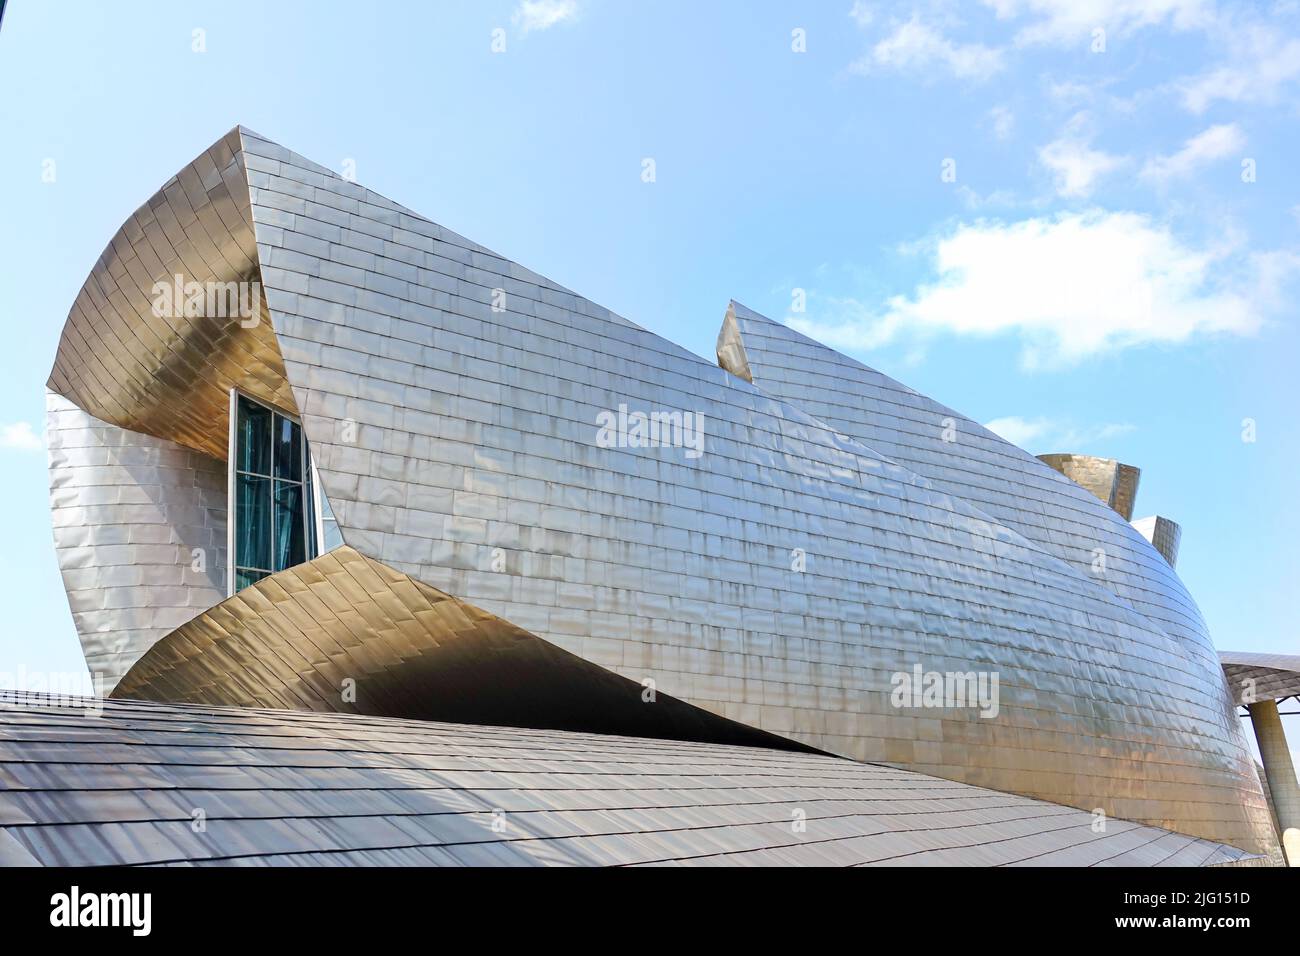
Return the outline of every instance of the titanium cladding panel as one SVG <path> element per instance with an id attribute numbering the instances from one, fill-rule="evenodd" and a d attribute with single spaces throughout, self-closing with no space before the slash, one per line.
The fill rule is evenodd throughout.
<path id="1" fill-rule="evenodd" d="M 170 441 L 136 433 L 100 421 L 53 392 L 47 393 L 47 434 L 55 550 L 74 621 L 90 672 L 102 675 L 104 694 L 113 688 L 134 661 L 154 643 L 225 597 L 227 481 L 225 463 Z"/>
<path id="2" fill-rule="evenodd" d="M 49 707 L 38 695 L 0 694 L 0 865 L 536 866 L 541 865 L 868 865 L 1189 866 L 1258 863 L 1237 848 L 1119 820 L 1098 834 L 1089 813 L 890 768 L 761 748 L 339 715 L 106 701 L 102 715 Z M 196 807 L 206 811 L 203 832 L 192 827 Z M 802 833 L 791 827 L 797 810 L 805 814 Z"/>
<path id="3" fill-rule="evenodd" d="M 862 364 L 733 301 L 718 340 L 729 349 L 723 361 L 752 374 L 755 383 L 771 395 L 793 403 L 837 431 L 866 444 L 924 477 L 940 490 L 965 499 L 1110 590 L 1209 664 L 1216 656 L 1198 608 L 1175 573 L 1144 537 L 1097 497 L 1040 460 L 963 415 Z M 1094 571 L 1098 549 L 1106 556 L 1104 574 Z M 945 423 L 954 422 L 953 442 L 945 439 Z"/>
<path id="4" fill-rule="evenodd" d="M 604 309 L 242 128 L 233 161 L 246 172 L 257 263 L 278 355 L 348 547 L 605 669 L 720 716 L 836 754 L 891 764 L 1179 830 L 1258 852 L 1274 848 L 1267 812 L 1216 662 L 1208 673 L 1198 616 L 1160 557 L 1130 528 L 1133 569 L 1120 572 L 1124 594 L 1082 572 L 1068 546 L 1038 540 L 908 463 L 899 462 Z M 914 668 L 998 674 L 999 712 L 890 706 L 891 676 Z M 702 447 L 634 447 L 600 441 L 599 418 L 620 411 L 701 415 Z M 203 440 L 166 418 L 136 416 L 137 427 L 186 444 Z M 1168 590 L 1140 603 L 1136 593 L 1149 584 Z M 277 356 L 262 350 L 262 367 L 274 368 Z M 1061 534 L 1048 518 L 1047 540 Z M 1151 562 L 1165 577 L 1145 577 Z"/>

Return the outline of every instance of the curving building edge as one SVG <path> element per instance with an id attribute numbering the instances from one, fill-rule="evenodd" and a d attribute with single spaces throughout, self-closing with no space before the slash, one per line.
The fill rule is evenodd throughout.
<path id="1" fill-rule="evenodd" d="M 339 710 L 345 680 L 378 716 L 499 722 L 511 695 L 477 693 L 506 679 L 520 689 L 506 723 L 597 731 L 616 714 L 638 735 L 710 740 L 713 733 L 746 734 L 1133 820 L 1270 855 L 1278 843 L 1204 622 L 1169 566 L 1134 529 L 1051 469 L 970 429 L 975 443 L 943 448 L 895 401 L 933 419 L 935 409 L 893 382 L 880 397 L 863 390 L 856 364 L 734 305 L 723 328 L 729 372 L 240 127 L 171 179 L 114 237 L 76 300 L 50 378 L 51 412 L 75 432 L 172 463 L 138 480 L 107 454 L 51 454 L 52 498 L 87 535 L 55 532 L 60 561 L 88 661 L 107 674 L 114 698 Z M 210 481 L 228 456 L 232 388 L 299 420 L 346 547 L 227 597 L 225 572 L 167 576 L 167 554 L 224 569 L 225 507 Z M 154 284 L 178 274 L 200 283 L 256 283 L 256 310 L 240 317 L 157 313 Z M 969 672 L 998 678 L 996 711 L 895 701 L 898 675 Z M 645 442 L 636 415 L 692 416 L 667 445 Z M 836 376 L 819 398 L 783 374 L 784 355 Z M 364 582 L 316 574 L 321 564 L 364 563 Z M 104 487 L 96 468 L 122 486 L 94 503 L 81 490 Z M 1110 558 L 1104 577 L 1088 572 L 1097 541 Z M 514 663 L 499 653 L 502 637 L 525 650 Z M 583 717 L 556 725 L 556 700 Z M 419 696 L 421 682 L 441 680 L 441 693 Z"/>

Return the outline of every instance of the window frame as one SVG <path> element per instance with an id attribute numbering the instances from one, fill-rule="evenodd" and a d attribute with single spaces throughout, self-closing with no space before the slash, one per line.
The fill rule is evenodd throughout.
<path id="1" fill-rule="evenodd" d="M 302 490 L 303 509 L 310 509 L 309 514 L 304 514 L 304 563 L 318 557 L 323 540 L 323 530 L 319 500 L 320 494 L 318 473 L 312 460 L 305 430 L 300 417 L 233 386 L 229 391 L 229 408 L 227 479 L 227 597 L 238 594 L 236 542 L 237 537 L 238 457 L 238 412 L 240 399 L 256 404 L 289 421 L 299 429 L 302 480 L 297 483 Z M 275 486 L 274 460 L 270 477 L 273 491 Z M 274 497 L 270 513 L 274 514 Z M 279 572 L 271 571 L 268 576 Z"/>
<path id="2" fill-rule="evenodd" d="M 314 522 L 314 533 L 317 557 L 328 552 L 325 547 L 324 528 L 325 523 L 323 503 L 328 501 L 321 482 L 319 470 L 307 451 L 310 474 L 309 484 L 312 492 L 312 502 Z M 330 509 L 336 531 L 338 525 L 337 516 L 333 511 L 332 503 Z M 304 431 L 303 448 L 307 450 L 307 444 Z"/>

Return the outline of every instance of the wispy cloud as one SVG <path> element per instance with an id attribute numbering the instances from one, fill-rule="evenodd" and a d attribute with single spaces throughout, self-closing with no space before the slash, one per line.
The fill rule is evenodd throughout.
<path id="1" fill-rule="evenodd" d="M 860 28 L 864 28 L 870 25 L 874 19 L 874 12 L 871 5 L 864 0 L 855 0 L 849 12 L 849 16 Z"/>
<path id="2" fill-rule="evenodd" d="M 1000 140 L 1006 140 L 1011 136 L 1015 125 L 1015 115 L 1009 108 L 1001 105 L 992 108 L 988 114 L 992 129 L 996 138 Z"/>
<path id="3" fill-rule="evenodd" d="M 839 302 L 841 314 L 833 319 L 798 317 L 790 325 L 832 346 L 862 351 L 905 339 L 920 340 L 940 334 L 974 337 L 1018 335 L 1023 368 L 1031 369 L 1072 365 L 1102 353 L 1156 343 L 1173 344 L 1215 334 L 1253 335 L 1281 300 L 1280 292 L 1300 271 L 1300 258 L 1289 252 L 1247 254 L 1238 245 L 1200 246 L 1179 238 L 1166 226 L 1143 214 L 1095 210 L 1007 222 L 981 220 L 958 226 L 921 244 L 931 261 L 933 279 L 918 286 L 911 295 L 895 295 L 877 307 L 850 299 Z"/>
<path id="4" fill-rule="evenodd" d="M 1015 35 L 1016 44 L 1022 46 L 1045 44 L 1061 45 L 1074 43 L 1100 28 L 1109 35 L 1127 36 L 1147 27 L 1166 25 L 1177 30 L 1208 28 L 1215 21 L 1215 8 L 1212 0 L 983 0 L 1001 20 L 1022 19 L 1029 21 Z"/>
<path id="5" fill-rule="evenodd" d="M 1220 124 L 1209 128 L 1186 141 L 1182 149 L 1172 155 L 1155 157 L 1147 162 L 1142 171 L 1143 177 L 1161 183 L 1174 179 L 1187 177 L 1202 166 L 1239 152 L 1245 146 L 1245 138 L 1237 124 Z"/>
<path id="6" fill-rule="evenodd" d="M 1076 198 L 1088 196 L 1100 178 L 1123 167 L 1128 162 L 1125 157 L 1094 149 L 1090 145 L 1091 136 L 1087 133 L 1088 118 L 1086 113 L 1078 113 L 1070 122 L 1059 138 L 1039 149 L 1038 157 L 1041 163 L 1053 173 L 1057 192 L 1061 197 Z"/>
<path id="7" fill-rule="evenodd" d="M 1111 423 L 1089 426 L 1078 426 L 1072 423 L 1045 417 L 1029 419 L 1017 416 L 1007 416 L 987 422 L 984 426 L 1008 441 L 1032 453 L 1040 454 L 1052 452 L 1079 452 L 1099 443 L 1125 435 L 1135 430 L 1136 426 L 1126 423 Z"/>
<path id="8" fill-rule="evenodd" d="M 880 69 L 893 69 L 903 71 L 945 70 L 960 79 L 986 80 L 1004 67 L 1002 52 L 979 43 L 956 43 L 920 20 L 919 14 L 913 14 L 910 20 L 898 25 L 893 33 L 876 43 L 868 53 L 851 65 L 850 72 L 867 73 Z"/>
<path id="9" fill-rule="evenodd" d="M 575 19 L 579 12 L 578 0 L 521 0 L 512 15 L 512 22 L 524 33 L 544 30 L 561 23 Z"/>
<path id="10" fill-rule="evenodd" d="M 1278 31 L 1259 25 L 1253 25 L 1246 28 L 1227 31 L 1231 52 L 1224 64 L 1201 74 L 1183 79 L 1177 84 L 1185 108 L 1194 113 L 1203 113 L 1216 101 L 1239 103 L 1269 104 L 1277 102 L 1286 91 L 1300 79 L 1300 39 L 1291 38 Z"/>
<path id="11" fill-rule="evenodd" d="M 0 424 L 0 448 L 7 448 L 23 450 L 38 450 L 44 447 L 43 439 L 35 433 L 31 424 L 23 421 L 10 424 Z"/>

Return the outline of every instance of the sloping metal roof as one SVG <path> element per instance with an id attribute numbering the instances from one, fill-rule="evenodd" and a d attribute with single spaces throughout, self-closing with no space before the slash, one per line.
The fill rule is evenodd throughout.
<path id="1" fill-rule="evenodd" d="M 1099 833 L 1087 812 L 897 769 L 825 756 L 747 747 L 356 716 L 87 699 L 58 706 L 47 696 L 3 692 L 0 696 L 0 862 L 58 864 L 468 865 L 623 864 L 1203 865 L 1251 860 L 1241 849 L 1112 818 Z"/>
<path id="2" fill-rule="evenodd" d="M 1253 681 L 1253 700 L 1278 699 L 1300 695 L 1300 655 L 1222 651 L 1220 658 L 1234 697 L 1239 700 L 1248 680 Z"/>

